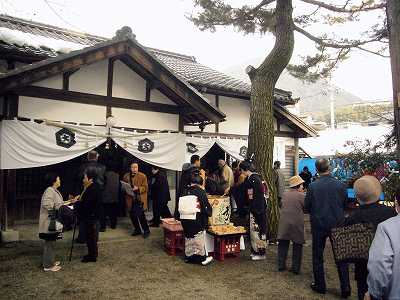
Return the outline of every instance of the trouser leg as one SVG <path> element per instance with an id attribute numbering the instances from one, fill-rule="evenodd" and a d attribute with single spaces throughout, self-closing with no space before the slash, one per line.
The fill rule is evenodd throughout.
<path id="1" fill-rule="evenodd" d="M 158 199 L 153 199 L 153 224 L 158 225 L 160 222 L 160 207 L 161 203 L 159 203 Z"/>
<path id="2" fill-rule="evenodd" d="M 280 270 L 281 271 L 286 269 L 286 262 L 288 251 L 289 246 L 290 242 L 289 240 L 279 240 L 278 249 L 278 270 Z"/>
<path id="3" fill-rule="evenodd" d="M 116 228 L 117 222 L 118 207 L 118 203 L 112 203 L 108 205 L 109 215 L 108 213 L 110 220 L 110 227 L 112 228 Z"/>
<path id="4" fill-rule="evenodd" d="M 261 213 L 259 214 L 254 214 L 255 223 L 258 225 L 259 229 L 259 238 L 260 240 L 265 242 L 266 245 L 266 234 L 267 226 L 266 213 Z M 266 251 L 265 247 L 260 247 L 258 250 L 258 254 L 261 255 L 265 255 L 265 251 Z"/>
<path id="5" fill-rule="evenodd" d="M 83 242 L 83 244 L 86 240 L 86 226 L 84 222 L 85 221 L 79 220 L 78 219 L 79 225 L 79 231 L 77 239 L 79 242 Z"/>
<path id="6" fill-rule="evenodd" d="M 312 228 L 312 259 L 314 279 L 315 284 L 317 289 L 326 290 L 326 286 L 324 270 L 324 260 L 323 256 L 327 235 L 327 234 L 322 231 L 318 230 L 319 229 Z"/>
<path id="7" fill-rule="evenodd" d="M 358 295 L 358 299 L 359 299 L 363 300 L 365 294 L 368 290 L 368 286 L 367 281 L 368 273 L 367 262 L 365 261 L 366 262 L 361 262 L 355 263 L 355 278 L 357 283 Z"/>
<path id="8" fill-rule="evenodd" d="M 162 203 L 160 212 L 161 216 L 161 217 L 166 218 L 171 218 L 172 216 L 168 206 L 168 202 L 166 201 Z"/>
<path id="9" fill-rule="evenodd" d="M 98 239 L 98 226 L 97 222 L 87 222 L 86 226 L 87 228 L 87 240 L 88 256 L 91 258 L 97 258 L 98 254 L 98 249 L 97 245 Z"/>
<path id="10" fill-rule="evenodd" d="M 145 216 L 143 209 L 142 211 L 139 215 L 138 218 L 144 234 L 150 232 L 148 223 Z"/>
<path id="11" fill-rule="evenodd" d="M 100 223 L 100 228 L 101 230 L 105 230 L 106 228 L 107 215 L 106 208 L 105 204 L 100 204 L 99 207 Z"/>
<path id="12" fill-rule="evenodd" d="M 340 282 L 340 287 L 342 292 L 346 291 L 350 291 L 351 287 L 350 289 L 349 269 L 349 264 L 347 263 L 342 263 L 342 262 L 336 264 L 337 269 Z M 331 241 L 331 246 L 332 244 L 332 239 Z"/>
<path id="13" fill-rule="evenodd" d="M 301 244 L 293 243 L 293 247 L 292 264 L 292 271 L 297 274 L 300 273 L 302 259 L 303 245 Z"/>
<path id="14" fill-rule="evenodd" d="M 55 241 L 44 241 L 43 252 L 43 261 L 42 263 L 44 268 L 50 268 L 54 266 L 55 260 L 55 256 L 54 251 Z"/>

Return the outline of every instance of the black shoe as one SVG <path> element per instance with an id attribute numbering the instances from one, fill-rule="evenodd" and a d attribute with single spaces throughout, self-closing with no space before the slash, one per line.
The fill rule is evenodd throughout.
<path id="1" fill-rule="evenodd" d="M 286 271 L 286 267 L 278 267 L 278 271 L 281 272 Z"/>
<path id="2" fill-rule="evenodd" d="M 149 237 L 150 233 L 150 231 L 147 232 L 146 231 L 143 235 L 144 240 L 145 239 Z"/>
<path id="3" fill-rule="evenodd" d="M 349 289 L 345 289 L 347 290 L 342 290 L 341 293 L 341 298 L 346 299 L 350 296 L 351 296 L 351 290 Z"/>
<path id="4" fill-rule="evenodd" d="M 82 258 L 81 262 L 83 263 L 94 262 L 98 261 L 97 260 L 97 259 L 93 257 L 86 255 Z"/>
<path id="5" fill-rule="evenodd" d="M 101 228 L 100 227 L 99 232 L 106 232 L 106 228 Z"/>
<path id="6" fill-rule="evenodd" d="M 86 242 L 87 241 L 76 239 L 75 238 L 75 243 L 80 244 L 85 244 Z"/>
<path id="7" fill-rule="evenodd" d="M 300 273 L 301 272 L 293 269 L 290 269 L 290 272 L 296 275 L 299 275 Z"/>
<path id="8" fill-rule="evenodd" d="M 326 293 L 326 289 L 322 289 L 317 287 L 315 283 L 312 283 L 310 286 L 313 291 L 320 294 L 324 294 Z"/>
<path id="9" fill-rule="evenodd" d="M 143 234 L 140 232 L 135 231 L 130 235 L 133 236 L 137 236 Z"/>

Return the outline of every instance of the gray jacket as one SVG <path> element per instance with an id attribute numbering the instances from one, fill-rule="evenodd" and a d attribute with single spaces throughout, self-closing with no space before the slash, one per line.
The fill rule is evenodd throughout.
<path id="1" fill-rule="evenodd" d="M 54 209 L 58 210 L 63 204 L 63 200 L 62 196 L 57 189 L 56 189 L 52 187 L 48 187 L 45 191 L 42 196 L 40 209 L 39 224 L 39 233 L 49 233 L 48 229 L 50 221 L 49 214 L 49 210 Z"/>
<path id="2" fill-rule="evenodd" d="M 389 300 L 400 300 L 400 236 L 399 232 L 400 224 L 400 214 L 379 224 L 372 244 L 369 252 L 368 269 L 369 270 L 368 281 L 369 293 L 375 298 Z"/>

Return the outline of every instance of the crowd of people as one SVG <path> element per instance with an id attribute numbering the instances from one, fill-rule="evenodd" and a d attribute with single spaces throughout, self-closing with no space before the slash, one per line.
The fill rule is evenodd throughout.
<path id="1" fill-rule="evenodd" d="M 398 233 L 400 222 L 400 188 L 395 199 L 396 209 L 379 203 L 379 199 L 382 189 L 380 182 L 374 176 L 363 176 L 354 183 L 355 193 L 359 206 L 348 213 L 347 207 L 348 203 L 346 186 L 341 182 L 330 175 L 330 165 L 328 160 L 320 159 L 316 161 L 317 180 L 312 181 L 312 174 L 306 169 L 301 174 L 289 178 L 287 186 L 279 161 L 274 163 L 273 178 L 280 211 L 280 215 L 277 238 L 267 237 L 271 242 L 278 243 L 277 270 L 283 272 L 287 270 L 287 259 L 290 243 L 293 248 L 292 262 L 290 271 L 300 275 L 305 240 L 304 227 L 304 214 L 309 214 L 312 239 L 312 265 L 314 281 L 309 287 L 318 294 L 325 294 L 327 290 L 324 267 L 324 251 L 327 239 L 332 240 L 331 232 L 334 228 L 361 223 L 371 223 L 376 233 L 369 252 L 369 258 L 355 261 L 355 275 L 359 299 L 400 299 L 400 253 L 400 237 Z M 39 237 L 44 240 L 43 257 L 43 267 L 45 271 L 60 271 L 60 262 L 55 260 L 54 249 L 54 242 L 58 239 L 61 226 L 54 216 L 56 211 L 61 211 L 66 204 L 72 205 L 79 224 L 79 234 L 77 241 L 87 243 L 88 253 L 82 258 L 82 262 L 96 262 L 98 254 L 97 242 L 99 231 L 105 230 L 108 217 L 111 229 L 117 227 L 118 199 L 122 194 L 133 226 L 133 236 L 142 235 L 146 239 L 150 234 L 150 226 L 159 227 L 161 218 L 169 218 L 172 216 L 167 203 L 171 200 L 167 178 L 160 168 L 153 166 L 151 171 L 152 175 L 149 181 L 144 173 L 139 171 L 139 164 L 135 162 L 131 164 L 130 171 L 123 176 L 123 185 L 119 179 L 119 175 L 112 165 L 106 167 L 97 162 L 98 153 L 92 150 L 88 155 L 88 162 L 82 166 L 79 176 L 81 182 L 80 189 L 65 202 L 58 189 L 61 183 L 57 174 L 50 173 L 46 177 L 46 188 L 42 197 L 39 225 Z M 248 218 L 251 250 L 251 260 L 266 260 L 267 235 L 268 223 L 267 212 L 271 204 L 267 186 L 250 161 L 234 162 L 231 167 L 223 160 L 218 160 L 218 171 L 212 173 L 200 167 L 200 156 L 192 155 L 190 163 L 183 166 L 176 199 L 174 217 L 182 222 L 185 240 L 185 262 L 207 265 L 213 260 L 205 248 L 205 238 L 212 207 L 207 198 L 207 194 L 224 195 L 231 198 L 238 216 Z M 349 262 L 336 261 L 342 299 L 351 296 L 349 269 Z M 153 220 L 149 224 L 144 213 L 148 208 L 148 196 L 150 192 L 153 206 Z"/>

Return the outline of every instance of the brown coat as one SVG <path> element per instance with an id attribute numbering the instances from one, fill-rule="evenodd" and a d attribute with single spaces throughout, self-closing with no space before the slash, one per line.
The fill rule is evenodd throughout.
<path id="1" fill-rule="evenodd" d="M 135 185 L 139 188 L 140 200 L 143 204 L 143 208 L 146 209 L 148 208 L 148 198 L 147 200 L 148 192 L 148 186 L 147 177 L 144 173 L 140 172 L 137 173 L 137 174 L 130 179 L 130 173 L 126 173 L 123 178 L 123 182 L 124 181 L 132 185 L 132 189 Z M 129 211 L 132 203 L 132 197 L 131 197 L 127 195 L 126 197 L 127 207 Z"/>
<path id="2" fill-rule="evenodd" d="M 278 239 L 289 240 L 299 244 L 304 244 L 304 211 L 303 213 L 304 206 L 304 202 L 305 194 L 293 189 L 290 189 L 283 193 L 282 203 L 282 207 L 280 211 L 280 219 L 278 233 Z"/>

